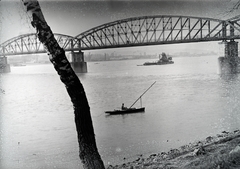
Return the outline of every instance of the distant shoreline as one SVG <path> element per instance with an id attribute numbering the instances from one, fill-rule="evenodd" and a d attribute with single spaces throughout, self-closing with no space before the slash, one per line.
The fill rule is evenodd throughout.
<path id="1" fill-rule="evenodd" d="M 114 58 L 106 60 L 99 59 L 98 61 L 98 59 L 94 60 L 85 60 L 85 62 L 98 62 L 111 61 L 115 61 L 132 60 L 148 60 L 146 59 L 153 60 L 158 60 L 158 57 L 142 57 L 144 58 L 135 57 L 137 58 L 133 57 L 129 58 L 125 57 L 123 58 Z M 20 62 L 22 61 L 14 62 L 10 62 L 8 63 L 12 66 L 21 66 L 21 64 L 24 65 L 36 65 L 51 64 L 51 62 L 47 60 L 46 61 L 38 62 Z M 186 56 L 178 55 L 168 55 L 171 56 L 174 60 L 174 58 L 187 57 L 196 57 L 209 56 L 207 55 L 184 55 Z M 15 64 L 20 64 L 18 65 Z M 213 56 L 212 54 L 211 56 Z"/>

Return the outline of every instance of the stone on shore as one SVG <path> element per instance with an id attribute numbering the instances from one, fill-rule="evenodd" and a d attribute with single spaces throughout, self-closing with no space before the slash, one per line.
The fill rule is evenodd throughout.
<path id="1" fill-rule="evenodd" d="M 156 153 L 149 156 L 144 159 L 142 155 L 136 158 L 136 160 L 131 162 L 122 164 L 123 165 L 109 166 L 106 168 L 110 169 L 164 169 L 169 168 L 173 169 L 178 168 L 196 169 L 200 168 L 209 169 L 226 169 L 230 168 L 232 169 L 236 168 L 240 168 L 240 130 L 236 130 L 233 132 L 228 132 L 224 131 L 216 136 L 215 137 L 211 136 L 207 137 L 205 140 L 196 142 L 181 146 L 179 149 L 172 149 L 168 152 Z"/>

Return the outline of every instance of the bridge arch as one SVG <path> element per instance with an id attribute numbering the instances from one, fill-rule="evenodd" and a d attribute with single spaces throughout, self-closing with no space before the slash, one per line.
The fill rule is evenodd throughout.
<path id="1" fill-rule="evenodd" d="M 98 49 L 108 48 L 127 47 L 134 46 L 157 45 L 163 44 L 184 43 L 206 41 L 214 41 L 225 40 L 233 38 L 233 35 L 230 30 L 234 26 L 230 22 L 218 19 L 197 17 L 184 16 L 157 15 L 153 16 L 146 16 L 129 18 L 115 21 L 111 22 L 95 27 L 80 34 L 76 36 L 80 41 L 81 50 Z M 239 36 L 235 38 L 239 38 Z"/>
<path id="2" fill-rule="evenodd" d="M 146 16 L 129 18 L 106 23 L 88 30 L 74 37 L 67 35 L 54 33 L 55 37 L 59 44 L 66 51 L 73 51 L 112 48 L 137 46 L 156 45 L 166 44 L 183 43 L 207 41 L 222 41 L 240 39 L 240 17 L 227 20 L 187 16 L 156 15 L 152 16 Z M 38 53 L 45 53 L 43 46 L 38 40 L 37 35 L 33 33 L 20 35 L 0 44 L 0 56 L 15 55 Z"/>
<path id="3" fill-rule="evenodd" d="M 42 44 L 38 39 L 36 33 L 30 33 L 28 34 L 24 34 L 10 39 L 6 41 L 0 45 L 0 56 L 11 55 L 18 55 L 36 53 L 46 53 Z M 71 36 L 67 35 L 59 34 L 60 33 L 55 33 L 54 35 L 59 44 L 65 51 L 69 51 L 80 50 L 79 47 L 79 40 Z"/>

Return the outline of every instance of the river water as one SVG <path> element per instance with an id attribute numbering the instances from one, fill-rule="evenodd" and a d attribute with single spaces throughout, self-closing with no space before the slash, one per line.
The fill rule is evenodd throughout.
<path id="1" fill-rule="evenodd" d="M 91 109 L 92 118 L 96 136 L 97 145 L 105 165 L 112 165 L 119 164 L 132 159 L 141 154 L 158 153 L 169 150 L 191 142 L 204 139 L 209 136 L 218 134 L 224 131 L 232 131 L 240 128 L 240 103 L 240 79 L 239 74 L 219 74 L 217 56 L 205 56 L 203 57 L 179 57 L 173 58 L 175 63 L 171 65 L 155 66 L 136 66 L 152 60 L 132 60 L 93 62 L 88 62 L 88 73 L 78 75 L 85 89 Z M 51 64 L 31 65 L 17 67 L 11 67 L 11 73 L 1 75 L 0 88 L 1 103 L 0 112 L 0 169 L 72 169 L 81 168 L 81 163 L 78 156 L 78 146 L 72 106 L 68 94 Z M 142 103 L 146 110 L 142 113 L 108 116 L 103 111 L 119 108 L 123 102 L 128 107 L 156 80 L 156 84 L 142 97 Z M 141 103 L 136 103 L 136 108 Z"/>

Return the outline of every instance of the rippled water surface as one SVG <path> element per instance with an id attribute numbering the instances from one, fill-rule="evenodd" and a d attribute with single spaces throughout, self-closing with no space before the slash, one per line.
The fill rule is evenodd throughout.
<path id="1" fill-rule="evenodd" d="M 223 131 L 232 131 L 240 128 L 240 103 L 240 81 L 239 74 L 219 74 L 217 56 L 209 56 L 205 57 L 186 57 L 172 58 L 176 62 L 172 65 L 154 66 L 136 66 L 150 60 L 131 60 L 100 62 L 88 62 L 88 73 L 78 75 L 85 88 L 90 106 L 99 151 L 106 165 L 124 163 L 124 157 L 127 160 L 134 159 L 134 155 L 163 152 L 197 140 L 201 140 L 211 135 L 215 135 Z M 73 169 L 80 168 L 81 164 L 78 155 L 78 146 L 72 106 L 68 94 L 51 64 L 43 65 L 30 65 L 19 67 L 11 67 L 11 73 L 1 75 L 0 84 L 1 91 L 0 118 L 0 142 L 0 169 L 54 169 Z M 130 106 L 155 80 L 156 84 L 142 97 L 143 106 L 147 109 L 143 113 L 109 116 L 105 115 L 104 111 L 119 108 L 123 102 L 126 106 Z M 136 108 L 141 103 L 136 103 Z"/>

